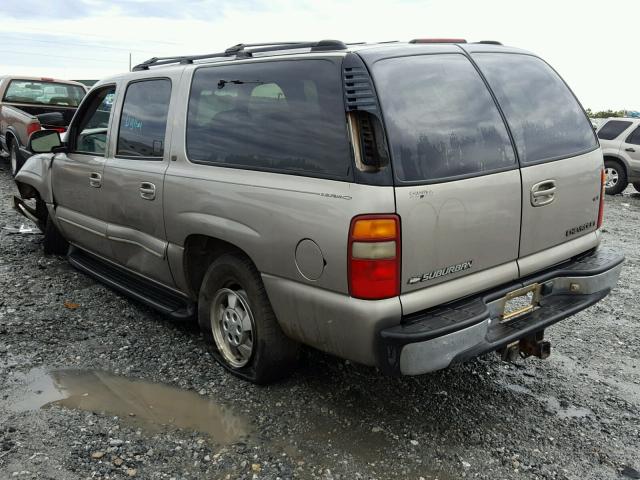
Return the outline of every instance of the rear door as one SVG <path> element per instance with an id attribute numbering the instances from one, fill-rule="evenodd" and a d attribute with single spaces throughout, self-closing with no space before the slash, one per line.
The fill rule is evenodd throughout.
<path id="1" fill-rule="evenodd" d="M 477 52 L 471 55 L 486 78 L 502 109 L 514 139 L 521 167 L 522 181 L 522 219 L 519 262 L 521 276 L 567 259 L 597 245 L 596 234 L 601 185 L 602 155 L 589 120 L 573 94 L 555 71 L 540 58 L 530 55 L 517 53 Z"/>
<path id="2" fill-rule="evenodd" d="M 631 133 L 623 137 L 623 141 L 620 147 L 620 154 L 626 158 L 629 164 L 631 172 L 631 175 L 636 183 L 637 183 L 635 179 L 640 175 L 640 125 L 638 125 Z"/>
<path id="3" fill-rule="evenodd" d="M 395 178 L 396 208 L 401 220 L 402 242 L 402 294 L 403 309 L 405 314 L 444 301 L 462 297 L 518 277 L 517 263 L 521 212 L 521 180 L 514 150 L 501 115 L 483 80 L 469 59 L 460 52 L 385 58 L 375 61 L 372 70 L 385 121 L 392 157 Z M 474 281 L 452 282 L 439 294 L 422 294 L 426 288 L 465 276 L 473 276 Z"/>

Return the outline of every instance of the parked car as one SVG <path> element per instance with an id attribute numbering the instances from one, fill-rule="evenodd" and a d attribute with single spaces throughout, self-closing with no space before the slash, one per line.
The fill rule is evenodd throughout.
<path id="1" fill-rule="evenodd" d="M 53 129 L 60 132 L 64 132 L 86 92 L 86 87 L 77 82 L 45 78 L 5 76 L 0 78 L 0 148 L 9 155 L 12 174 L 16 174 L 24 162 L 31 154 L 26 147 L 31 133 L 43 129 Z"/>
<path id="2" fill-rule="evenodd" d="M 628 184 L 632 183 L 636 191 L 640 192 L 640 118 L 616 118 L 608 119 L 597 131 L 604 157 L 606 177 L 606 193 L 612 195 L 619 194 L 627 188 Z"/>
<path id="3" fill-rule="evenodd" d="M 220 53 L 195 57 L 153 58 L 128 73 L 97 83 L 83 101 L 63 144 L 55 132 L 35 132 L 30 140 L 33 151 L 43 153 L 30 158 L 16 178 L 20 194 L 15 206 L 43 226 L 45 251 L 66 254 L 73 266 L 173 317 L 196 316 L 218 362 L 234 374 L 260 384 L 285 375 L 295 364 L 301 343 L 391 374 L 421 375 L 498 349 L 506 359 L 515 355 L 547 357 L 550 343 L 542 338 L 547 327 L 603 299 L 616 284 L 624 257 L 618 252 L 599 247 L 603 212 L 603 156 L 584 110 L 560 77 L 541 58 L 521 50 L 484 42 L 417 40 L 405 43 L 348 46 L 338 41 L 280 44 L 238 45 Z M 41 208 L 29 210 L 24 199 L 34 199 Z M 104 108 L 109 97 L 114 108 Z"/>

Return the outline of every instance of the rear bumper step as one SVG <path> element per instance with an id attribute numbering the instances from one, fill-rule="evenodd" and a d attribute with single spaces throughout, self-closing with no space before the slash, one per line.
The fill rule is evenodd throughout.
<path id="1" fill-rule="evenodd" d="M 383 370 L 391 374 L 415 375 L 437 370 L 504 347 L 512 343 L 542 331 L 549 326 L 595 304 L 606 296 L 616 284 L 624 261 L 624 255 L 607 248 L 602 248 L 581 257 L 492 291 L 434 309 L 404 317 L 401 324 L 381 331 L 377 340 L 378 363 Z M 536 283 L 540 285 L 540 299 L 535 309 L 506 322 L 501 319 L 505 296 L 510 292 Z"/>
<path id="2" fill-rule="evenodd" d="M 145 278 L 122 269 L 94 255 L 72 246 L 68 255 L 68 260 L 74 267 L 105 284 L 137 300 L 166 315 L 179 320 L 188 319 L 195 316 L 196 310 L 195 304 L 184 297 Z"/>

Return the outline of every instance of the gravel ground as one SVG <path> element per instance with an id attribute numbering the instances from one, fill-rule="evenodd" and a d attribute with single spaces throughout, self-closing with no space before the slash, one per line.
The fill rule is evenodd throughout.
<path id="1" fill-rule="evenodd" d="M 42 252 L 40 235 L 10 234 L 2 228 L 29 224 L 10 207 L 14 188 L 6 163 L 0 165 L 0 354 L 0 478 L 76 479 L 95 478 L 194 479 L 198 478 L 439 479 L 467 478 L 582 479 L 636 478 L 640 467 L 640 327 L 636 313 L 640 288 L 640 198 L 631 188 L 622 195 L 607 199 L 604 243 L 624 249 L 627 259 L 618 288 L 601 303 L 547 330 L 553 353 L 547 361 L 530 359 L 514 364 L 502 363 L 494 354 L 430 375 L 411 378 L 394 378 L 312 351 L 291 379 L 270 387 L 256 387 L 230 376 L 214 363 L 195 325 L 175 323 L 97 283 L 71 268 L 62 257 L 45 257 Z M 66 389 L 73 398 L 60 402 L 48 397 L 57 390 Z M 166 404 L 164 409 L 144 408 L 146 395 Z M 103 396 L 104 410 L 82 403 Z M 205 422 L 198 415 L 209 410 L 212 420 Z M 215 421 L 226 434 L 216 435 Z"/>

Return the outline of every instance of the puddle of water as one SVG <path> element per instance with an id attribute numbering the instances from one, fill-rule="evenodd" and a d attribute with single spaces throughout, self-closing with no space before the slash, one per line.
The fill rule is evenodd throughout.
<path id="1" fill-rule="evenodd" d="M 555 414 L 559 417 L 563 419 L 570 418 L 583 418 L 594 414 L 591 410 L 587 408 L 578 407 L 574 406 L 562 407 L 560 403 L 557 398 L 550 396 L 544 398 L 547 403 L 547 410 Z"/>
<path id="2" fill-rule="evenodd" d="M 111 414 L 151 431 L 159 431 L 164 427 L 170 427 L 197 431 L 209 435 L 214 442 L 222 444 L 229 444 L 246 438 L 250 432 L 249 422 L 212 399 L 187 391 L 160 384 L 134 380 L 100 371 L 82 370 L 59 370 L 48 372 L 41 370 L 34 370 L 28 374 L 27 390 L 14 401 L 12 407 L 14 411 L 29 411 L 56 405 L 71 409 Z"/>

